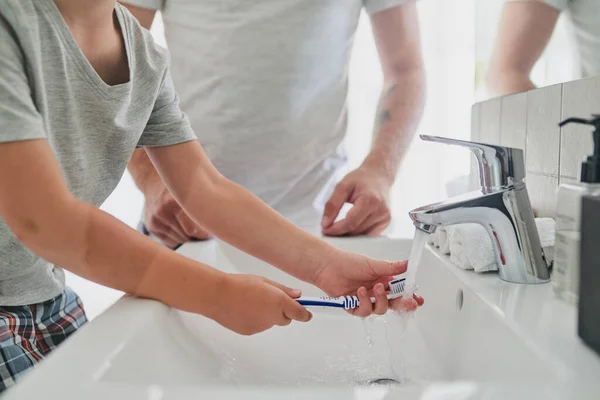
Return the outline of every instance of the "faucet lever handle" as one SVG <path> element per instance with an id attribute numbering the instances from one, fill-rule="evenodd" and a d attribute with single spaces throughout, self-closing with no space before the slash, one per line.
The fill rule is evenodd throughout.
<path id="1" fill-rule="evenodd" d="M 421 140 L 465 147 L 469 149 L 474 155 L 477 160 L 481 188 L 483 193 L 488 193 L 500 188 L 504 188 L 523 181 L 525 177 L 525 170 L 523 150 L 519 149 L 482 143 L 436 136 L 424 135 L 420 135 Z"/>

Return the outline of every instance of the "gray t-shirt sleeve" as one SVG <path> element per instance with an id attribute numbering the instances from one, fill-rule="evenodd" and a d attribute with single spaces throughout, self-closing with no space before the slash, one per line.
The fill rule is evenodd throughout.
<path id="1" fill-rule="evenodd" d="M 506 0 L 509 2 L 531 2 L 535 1 L 543 3 L 556 9 L 560 11 L 564 11 L 568 8 L 569 2 L 571 0 Z"/>
<path id="2" fill-rule="evenodd" d="M 8 25 L 7 21 L 0 17 L 0 65 L 0 142 L 8 142 L 46 138 L 45 130 L 42 116 L 38 111 L 33 101 L 31 86 L 26 71 L 25 58 L 18 42 Z"/>
<path id="3" fill-rule="evenodd" d="M 179 100 L 174 87 L 168 67 L 164 74 L 163 82 L 152 111 L 143 133 L 138 143 L 137 147 L 152 147 L 172 145 L 188 141 L 197 139 L 192 129 L 188 118 L 182 111 L 179 104 Z"/>
<path id="4" fill-rule="evenodd" d="M 124 0 L 120 3 L 128 4 L 148 9 L 161 10 L 164 6 L 165 0 Z"/>
<path id="5" fill-rule="evenodd" d="M 374 14 L 383 10 L 398 6 L 410 1 L 412 0 L 362 0 L 366 11 L 370 14 Z"/>

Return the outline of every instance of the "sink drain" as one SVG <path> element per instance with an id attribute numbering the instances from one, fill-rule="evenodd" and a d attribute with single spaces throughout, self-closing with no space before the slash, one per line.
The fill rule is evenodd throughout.
<path id="1" fill-rule="evenodd" d="M 373 380 L 367 382 L 367 386 L 383 386 L 398 385 L 401 383 L 396 380 L 388 378 L 382 378 Z"/>

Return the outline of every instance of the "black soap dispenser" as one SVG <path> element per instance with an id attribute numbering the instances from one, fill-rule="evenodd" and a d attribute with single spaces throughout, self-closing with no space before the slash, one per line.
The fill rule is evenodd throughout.
<path id="1" fill-rule="evenodd" d="M 600 115 L 594 115 L 591 119 L 571 118 L 560 123 L 561 127 L 571 123 L 590 125 L 594 127 L 593 135 L 594 141 L 593 153 L 582 163 L 580 183 L 570 184 L 561 184 L 558 191 L 557 201 L 556 226 L 555 257 L 552 278 L 553 288 L 560 297 L 576 305 L 579 296 L 580 256 L 581 216 L 582 196 L 600 196 Z"/>

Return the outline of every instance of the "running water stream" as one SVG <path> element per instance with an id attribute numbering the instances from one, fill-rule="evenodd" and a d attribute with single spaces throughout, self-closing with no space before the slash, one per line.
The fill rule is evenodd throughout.
<path id="1" fill-rule="evenodd" d="M 416 275 L 418 268 L 428 236 L 427 233 L 419 229 L 415 228 L 415 232 L 406 274 L 406 284 L 403 298 L 412 298 L 416 285 Z"/>

